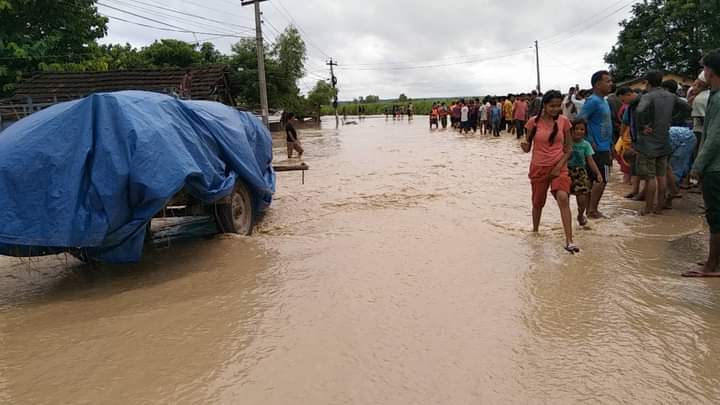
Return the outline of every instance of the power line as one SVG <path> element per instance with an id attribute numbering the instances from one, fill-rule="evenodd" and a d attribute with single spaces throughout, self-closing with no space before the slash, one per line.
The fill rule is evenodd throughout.
<path id="1" fill-rule="evenodd" d="M 289 11 L 285 7 L 280 0 L 274 0 L 269 2 L 282 14 L 287 18 L 289 22 L 293 25 L 301 32 L 305 35 L 305 38 L 309 44 L 315 48 L 323 55 L 327 58 L 331 57 L 326 53 L 320 47 L 315 44 L 307 33 L 294 19 Z M 276 2 L 279 6 L 279 7 L 275 5 Z"/>
<path id="2" fill-rule="evenodd" d="M 270 29 L 274 31 L 277 35 L 273 42 L 277 44 L 277 38 L 282 35 L 283 35 L 275 25 L 269 20 L 265 17 L 264 16 L 263 21 L 263 22 L 267 23 Z M 312 67 L 314 68 L 316 73 L 319 72 L 323 72 L 323 74 L 326 70 L 327 69 L 319 67 L 319 65 L 313 65 Z M 314 76 L 320 80 L 326 80 L 323 78 L 319 78 L 316 76 Z M 312 73 L 313 72 L 305 71 L 308 73 Z"/>
<path id="3" fill-rule="evenodd" d="M 98 2 L 99 5 L 136 17 L 153 22 L 172 28 L 173 30 L 165 30 L 168 31 L 183 32 L 196 34 L 213 35 L 218 35 L 216 36 L 225 35 L 228 37 L 232 37 L 237 36 L 233 34 L 221 33 L 214 33 L 202 32 L 198 30 L 193 30 L 182 27 L 175 25 L 166 23 L 162 21 L 148 17 L 129 11 L 110 5 L 100 2 Z M 130 21 L 115 17 L 112 17 L 118 20 L 127 22 L 142 26 L 158 29 L 159 27 L 142 24 L 135 22 Z M 241 35 L 236 37 L 242 37 Z"/>
<path id="4" fill-rule="evenodd" d="M 124 0 L 108 0 L 113 1 L 125 7 L 130 7 L 131 11 L 136 11 L 145 15 L 152 15 L 153 17 L 160 18 L 171 21 L 183 21 L 191 25 L 191 27 L 181 27 L 185 29 L 198 29 L 194 27 L 200 27 L 199 29 L 206 30 L 224 30 L 214 25 L 213 25 L 199 21 L 192 20 L 188 18 L 181 17 L 162 13 L 152 9 L 128 3 Z"/>
<path id="5" fill-rule="evenodd" d="M 323 73 L 327 71 L 327 68 L 321 66 L 326 62 L 321 62 L 315 61 L 309 58 L 306 62 L 307 63 L 307 67 L 311 68 L 313 71 L 318 72 L 323 72 Z"/>
<path id="6" fill-rule="evenodd" d="M 145 2 L 140 0 L 125 0 L 135 3 L 141 4 L 152 7 L 158 9 L 168 11 L 177 14 L 194 18 L 210 22 L 217 23 L 225 25 L 232 26 L 239 28 L 243 30 L 248 30 L 253 31 L 254 29 L 252 27 L 240 25 L 210 18 L 199 15 L 189 13 L 175 9 L 154 4 Z"/>
<path id="7" fill-rule="evenodd" d="M 542 52 L 543 56 L 545 56 L 549 57 L 553 60 L 559 64 L 557 65 L 549 65 L 547 66 L 554 67 L 559 67 L 564 68 L 569 71 L 573 71 L 577 73 L 584 74 L 586 73 L 575 67 L 564 62 L 559 58 L 555 57 L 552 53 L 548 52 L 546 48 L 543 48 Z"/>
<path id="8" fill-rule="evenodd" d="M 193 34 L 208 35 L 213 36 L 219 38 L 250 38 L 250 37 L 231 34 L 214 33 L 198 31 L 198 30 L 177 29 L 162 27 L 155 26 L 125 19 L 120 17 L 115 16 L 104 13 L 98 13 L 101 15 L 108 18 L 119 21 L 147 28 L 164 31 L 171 32 L 186 33 Z"/>
<path id="9" fill-rule="evenodd" d="M 281 34 L 279 30 L 266 18 L 263 18 L 263 23 L 267 23 L 269 28 L 274 32 L 275 38 L 274 37 L 271 42 L 268 38 L 268 40 L 273 46 L 277 43 L 277 39 Z"/>
<path id="10" fill-rule="evenodd" d="M 110 5 L 103 3 L 98 1 L 97 4 L 126 14 L 146 20 L 160 24 L 175 29 L 186 30 L 186 29 L 175 25 L 166 23 L 162 21 L 147 17 L 141 15 L 133 12 L 129 11 Z M 196 31 L 191 31 L 194 32 Z"/>
<path id="11" fill-rule="evenodd" d="M 631 1 L 616 9 L 609 14 L 599 18 L 598 18 L 591 22 L 593 23 L 581 25 L 581 27 L 575 30 L 570 31 L 564 34 L 558 34 L 561 35 L 567 35 L 556 39 L 548 41 L 548 39 L 543 40 L 546 44 L 555 45 L 575 37 L 581 33 L 586 31 L 591 28 L 596 26 L 605 20 L 619 13 L 625 9 L 637 3 L 637 0 L 631 0 Z M 625 0 L 621 0 L 621 1 L 614 3 L 613 7 L 615 6 Z M 554 38 L 559 35 L 554 36 L 549 38 Z"/>
<path id="12" fill-rule="evenodd" d="M 197 2 L 190 0 L 183 0 L 184 3 L 188 3 L 207 10 L 214 11 L 224 16 L 229 16 L 234 18 L 243 19 L 249 22 L 254 22 L 254 18 L 247 16 L 243 16 L 236 14 L 230 14 L 228 10 L 222 10 L 210 7 L 206 4 L 201 4 Z M 233 2 L 233 6 L 237 6 L 236 2 Z"/>
<path id="13" fill-rule="evenodd" d="M 490 52 L 486 53 L 465 55 L 460 55 L 429 59 L 424 60 L 408 61 L 383 62 L 351 64 L 353 66 L 377 66 L 400 65 L 422 64 L 427 63 L 432 63 L 440 61 L 451 61 L 455 59 L 459 61 L 470 58 L 472 59 L 490 57 L 503 54 L 510 52 L 517 52 L 524 51 L 528 48 L 524 47 L 522 48 L 517 48 Z"/>
<path id="14" fill-rule="evenodd" d="M 263 22 L 268 24 L 269 26 L 277 35 L 281 35 L 281 31 L 274 26 L 271 21 L 269 21 L 265 16 L 263 19 Z"/>
<path id="15" fill-rule="evenodd" d="M 529 48 L 518 51 L 492 57 L 477 59 L 450 63 L 427 65 L 410 66 L 400 67 L 389 67 L 367 68 L 338 67 L 339 70 L 367 71 L 390 70 L 416 70 L 420 69 L 444 67 L 483 62 L 521 55 L 528 52 Z"/>

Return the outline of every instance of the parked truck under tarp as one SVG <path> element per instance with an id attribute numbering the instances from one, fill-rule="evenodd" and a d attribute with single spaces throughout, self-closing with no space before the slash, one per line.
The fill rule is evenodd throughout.
<path id="1" fill-rule="evenodd" d="M 0 133 L 0 255 L 27 256 L 81 251 L 88 258 L 115 263 L 135 262 L 140 259 L 149 222 L 181 191 L 205 205 L 221 201 L 227 205 L 244 197 L 236 192 L 243 187 L 253 215 L 260 213 L 271 203 L 275 187 L 275 174 L 272 167 L 272 139 L 266 128 L 253 116 L 218 103 L 205 101 L 184 101 L 156 93 L 133 91 L 94 94 L 83 99 L 59 104 L 29 116 Z"/>

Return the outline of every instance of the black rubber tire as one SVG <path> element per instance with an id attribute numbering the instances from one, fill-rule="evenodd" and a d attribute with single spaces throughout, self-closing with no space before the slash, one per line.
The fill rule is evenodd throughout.
<path id="1" fill-rule="evenodd" d="M 232 233 L 249 236 L 253 230 L 255 216 L 250 193 L 247 187 L 243 181 L 239 179 L 236 182 L 235 188 L 232 195 L 220 202 L 215 204 L 214 209 L 215 218 L 219 233 Z"/>

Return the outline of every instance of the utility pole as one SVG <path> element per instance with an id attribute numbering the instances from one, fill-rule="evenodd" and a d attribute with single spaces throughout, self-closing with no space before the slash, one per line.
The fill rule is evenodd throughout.
<path id="1" fill-rule="evenodd" d="M 338 66 L 337 62 L 333 62 L 332 58 L 330 58 L 329 62 L 325 63 L 330 67 L 331 83 L 334 90 L 335 90 L 334 94 L 333 105 L 335 114 L 336 122 L 336 128 L 340 127 L 339 126 L 338 105 L 338 100 L 336 88 L 337 83 L 337 79 L 334 73 L 334 66 Z"/>
<path id="2" fill-rule="evenodd" d="M 536 61 L 537 77 L 537 90 L 539 94 L 541 91 L 540 73 L 539 56 L 539 49 L 538 42 L 539 41 L 535 40 Z"/>
<path id="3" fill-rule="evenodd" d="M 259 88 L 262 120 L 264 125 L 269 128 L 269 115 L 267 90 L 264 55 L 264 45 L 262 33 L 261 20 L 260 2 L 268 0 L 242 0 L 240 5 L 245 6 L 254 4 L 256 30 L 257 54 L 258 66 Z"/>

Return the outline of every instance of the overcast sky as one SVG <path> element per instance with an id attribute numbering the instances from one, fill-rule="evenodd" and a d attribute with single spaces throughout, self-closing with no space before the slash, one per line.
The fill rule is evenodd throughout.
<path id="1" fill-rule="evenodd" d="M 496 94 L 528 91 L 535 87 L 536 79 L 534 40 L 540 40 L 541 89 L 566 89 L 577 82 L 583 87 L 590 87 L 589 78 L 594 71 L 607 67 L 602 57 L 614 44 L 619 30 L 618 23 L 629 16 L 631 5 L 637 1 L 623 0 L 586 1 L 582 0 L 475 0 L 455 2 L 432 0 L 269 0 L 262 3 L 264 36 L 271 41 L 292 22 L 300 28 L 308 49 L 307 75 L 299 84 L 304 93 L 319 79 L 330 78 L 325 61 L 332 56 L 340 65 L 337 69 L 341 101 L 371 94 L 393 99 L 403 92 L 412 98 Z M 161 38 L 174 38 L 190 41 L 211 39 L 221 51 L 228 52 L 237 38 L 214 38 L 217 34 L 254 35 L 253 7 L 241 7 L 239 0 L 100 0 L 99 10 L 110 17 L 109 34 L 102 42 L 128 43 L 141 47 Z M 199 34 L 164 31 L 120 21 L 117 17 L 151 26 L 203 32 Z M 186 16 L 147 5 L 152 4 L 193 15 Z M 142 17 L 130 15 L 119 10 L 129 11 Z"/>

